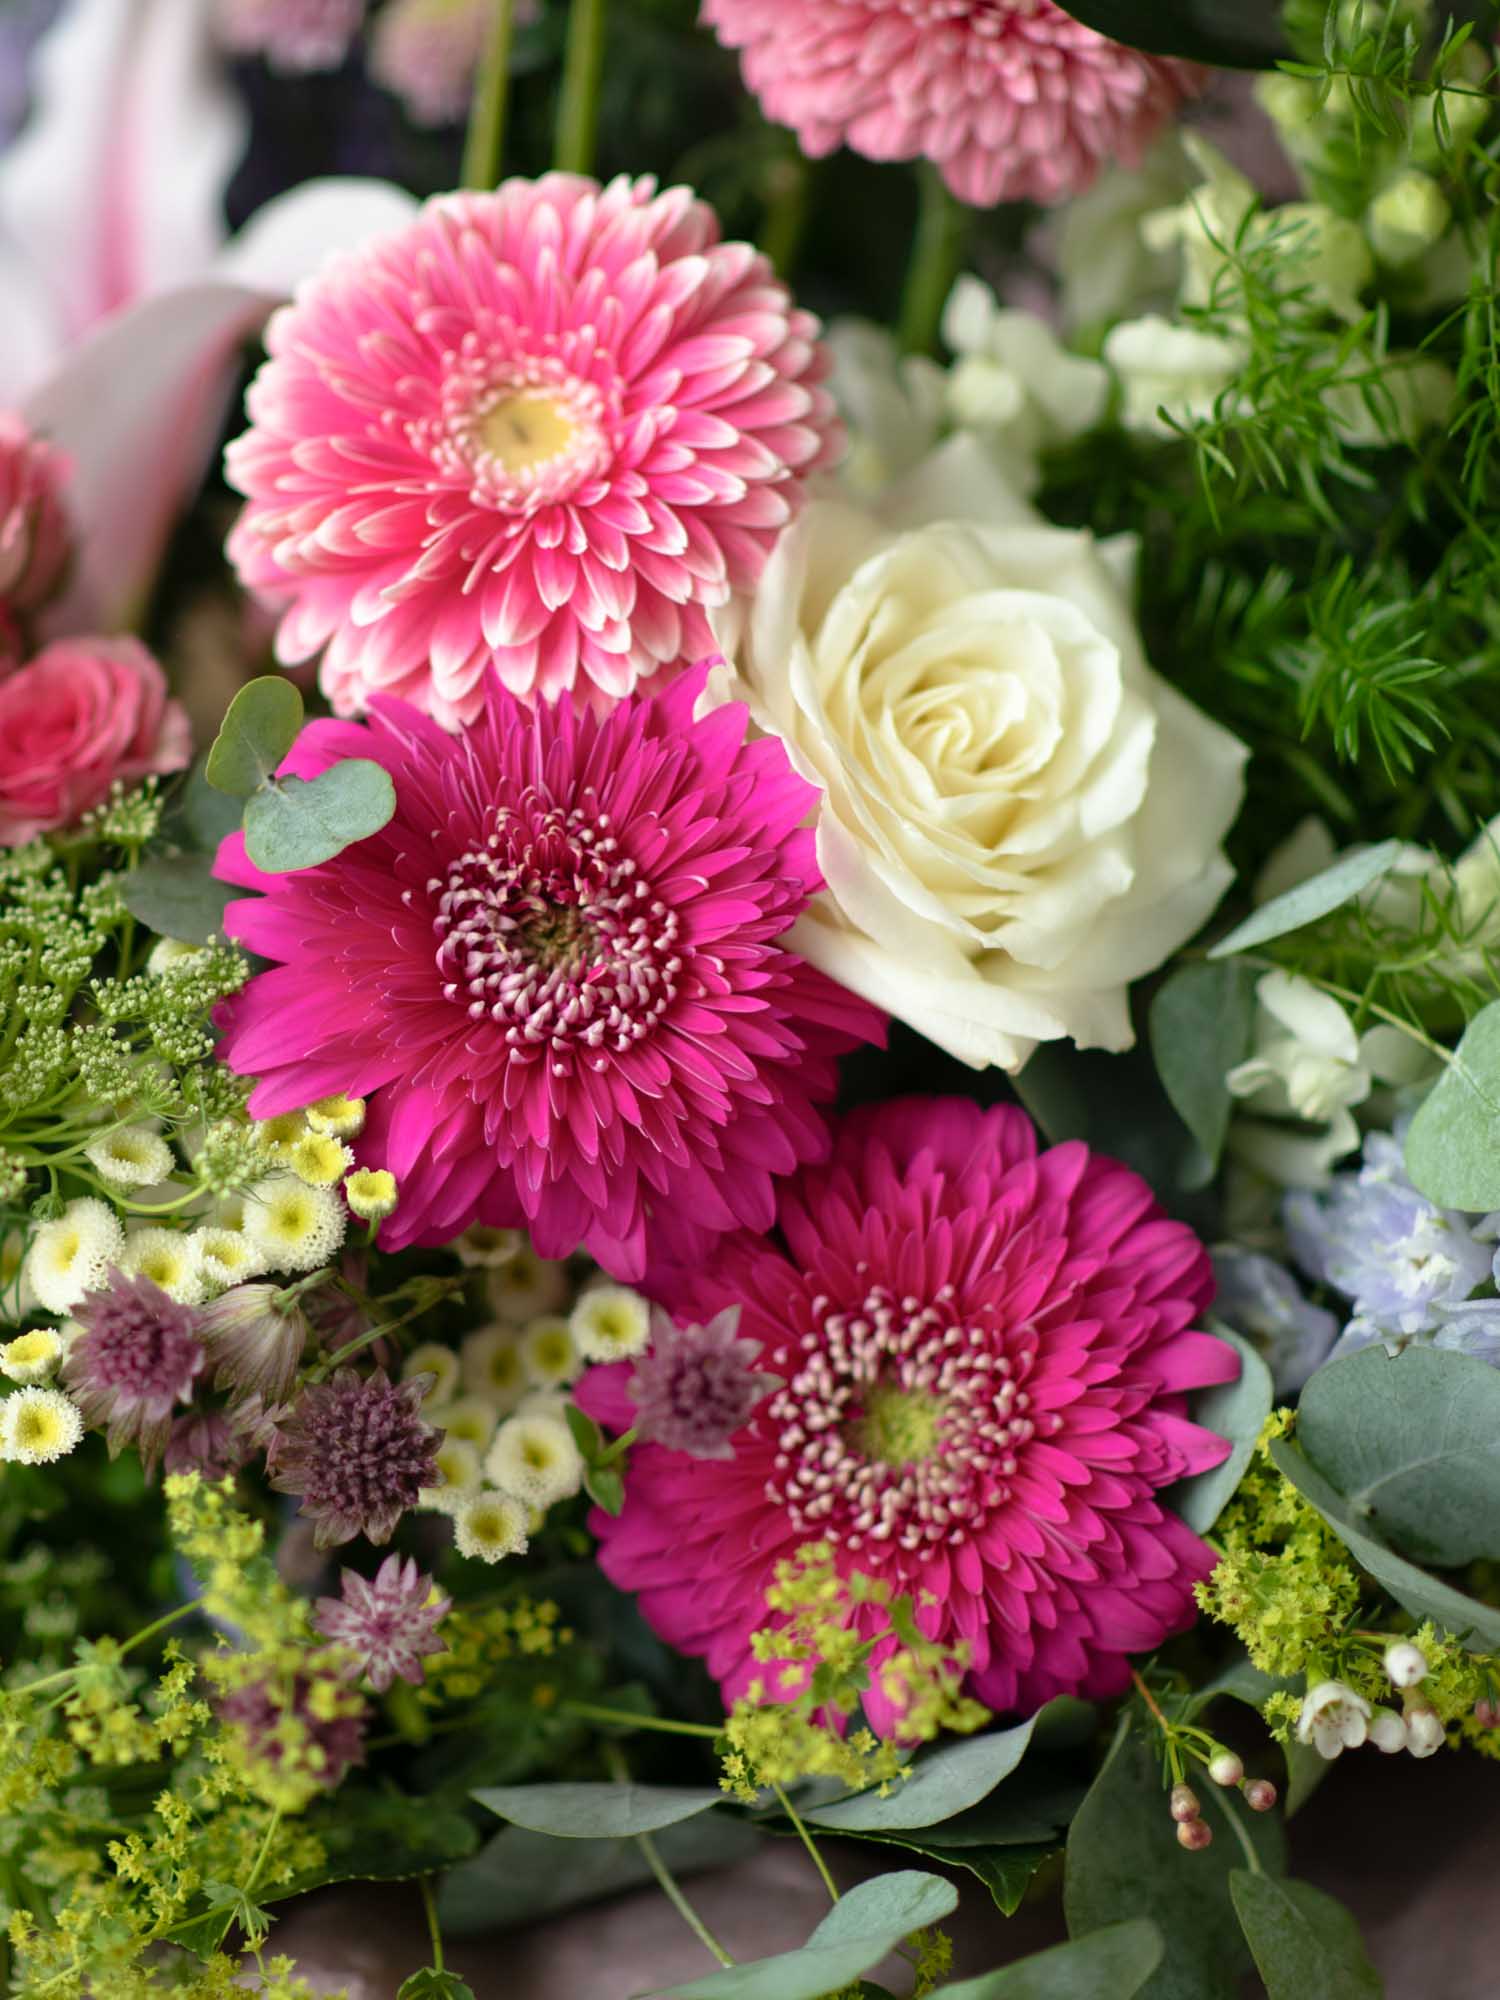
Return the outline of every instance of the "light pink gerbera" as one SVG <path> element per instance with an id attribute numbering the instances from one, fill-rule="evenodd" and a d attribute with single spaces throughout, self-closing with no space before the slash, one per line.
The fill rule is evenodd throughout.
<path id="1" fill-rule="evenodd" d="M 768 117 L 793 129 L 804 152 L 817 158 L 843 144 L 876 161 L 926 158 L 937 165 L 955 196 L 979 207 L 1019 198 L 1054 204 L 1087 188 L 1107 160 L 1135 166 L 1181 99 L 1199 87 L 1200 72 L 1190 65 L 1128 49 L 1077 21 L 1050 0 L 703 0 L 702 19 L 726 46 L 740 50 L 744 77 Z"/>
<path id="2" fill-rule="evenodd" d="M 649 1287 L 685 1323 L 739 1305 L 739 1337 L 760 1343 L 758 1366 L 784 1381 L 733 1437 L 733 1457 L 711 1461 L 648 1443 L 632 1452 L 623 1514 L 591 1516 L 603 1568 L 673 1647 L 703 1657 L 731 1700 L 765 1669 L 751 1657 L 750 1634 L 777 1621 L 765 1602 L 776 1564 L 810 1541 L 832 1544 L 840 1571 L 876 1574 L 915 1599 L 917 1622 L 930 1637 L 972 1648 L 971 1692 L 1000 1711 L 1032 1710 L 1059 1692 L 1104 1698 L 1126 1684 L 1128 1654 L 1151 1648 L 1192 1620 L 1192 1584 L 1213 1566 L 1209 1550 L 1159 1498 L 1161 1488 L 1223 1459 L 1229 1446 L 1186 1419 L 1187 1391 L 1234 1376 L 1238 1362 L 1227 1343 L 1189 1329 L 1214 1292 L 1209 1257 L 1188 1228 L 1165 1217 L 1138 1175 L 1074 1142 L 1041 1153 L 1024 1113 L 957 1100 L 911 1099 L 852 1114 L 838 1129 L 832 1159 L 784 1185 L 777 1218 L 781 1241 L 746 1231 L 720 1240 L 710 1261 L 654 1270 Z M 600 1421 L 622 1428 L 634 1420 L 628 1362 L 592 1370 L 578 1399 Z M 890 1725 L 890 1705 L 876 1688 L 865 1697 L 875 1727 Z"/>
<path id="3" fill-rule="evenodd" d="M 801 502 L 802 475 L 827 459 L 838 435 L 814 318 L 795 308 L 765 259 L 745 244 L 720 244 L 714 214 L 682 187 L 657 195 L 652 179 L 596 182 L 553 174 L 431 201 L 409 228 L 323 272 L 270 322 L 267 360 L 248 395 L 252 428 L 228 449 L 228 476 L 250 501 L 228 543 L 245 583 L 288 607 L 276 643 L 284 664 L 324 652 L 322 684 L 339 713 L 358 713 L 376 690 L 398 694 L 452 727 L 479 714 L 487 665 L 519 695 L 624 694 L 659 665 L 710 651 L 705 611 L 756 582 L 774 538 Z"/>
<path id="4" fill-rule="evenodd" d="M 631 1279 L 645 1266 L 647 1231 L 767 1229 L 776 1214 L 772 1179 L 827 1151 L 827 1127 L 816 1106 L 834 1093 L 836 1054 L 879 1033 L 881 1016 L 785 950 L 779 941 L 820 883 L 811 831 L 800 824 L 814 795 L 774 738 L 745 743 L 746 709 L 732 704 L 695 718 L 706 666 L 596 717 L 566 705 L 531 708 L 492 683 L 484 715 L 456 738 L 406 705 L 376 696 L 369 726 L 322 721 L 304 731 L 285 769 L 308 778 L 343 756 L 374 758 L 393 776 L 398 811 L 383 830 L 316 868 L 271 877 L 248 865 L 239 835 L 221 849 L 220 875 L 268 892 L 231 903 L 226 928 L 278 967 L 253 979 L 221 1012 L 224 1058 L 260 1080 L 250 1106 L 264 1116 L 341 1092 L 371 1099 L 360 1156 L 396 1174 L 400 1205 L 382 1229 L 382 1247 L 449 1240 L 470 1224 L 528 1227 L 542 1257 L 559 1258 L 583 1244 L 613 1275 Z"/>

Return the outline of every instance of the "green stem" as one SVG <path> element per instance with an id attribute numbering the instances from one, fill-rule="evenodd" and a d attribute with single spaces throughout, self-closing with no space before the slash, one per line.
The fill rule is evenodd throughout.
<path id="1" fill-rule="evenodd" d="M 782 1786 L 773 1781 L 772 1787 L 783 1811 L 791 1821 L 797 1833 L 808 1852 L 833 1902 L 839 1902 L 839 1892 L 820 1852 L 808 1829 Z"/>
<path id="2" fill-rule="evenodd" d="M 121 1645 L 118 1653 L 121 1658 L 175 1623 L 199 1610 L 201 1605 L 194 1599 L 176 1607 L 136 1633 Z M 50 1687 L 64 1683 L 77 1675 L 81 1668 L 74 1665 L 24 1684 L 17 1688 L 0 1692 L 15 1695 L 30 1695 Z"/>
<path id="3" fill-rule="evenodd" d="M 723 1734 L 720 1728 L 654 1717 L 593 1704 L 574 1701 L 565 1701 L 558 1704 L 558 1710 L 586 1720 L 668 1733 L 687 1735 L 713 1740 Z"/>
<path id="4" fill-rule="evenodd" d="M 1264 1872 L 1260 1859 L 1237 1810 L 1232 1806 L 1228 1792 L 1216 1789 L 1212 1795 L 1223 1811 L 1240 1845 L 1248 1868 L 1252 1873 L 1260 1874 Z"/>
<path id="5" fill-rule="evenodd" d="M 462 1287 L 463 1280 L 444 1280 L 435 1282 L 419 1301 L 396 1319 L 378 1324 L 346 1343 L 307 1374 L 305 1380 L 309 1385 L 323 1382 L 346 1361 L 387 1335 L 395 1333 L 436 1305 L 442 1297 Z"/>
<path id="6" fill-rule="evenodd" d="M 423 1875 L 419 1882 L 432 1950 L 432 1969 L 441 1975 L 445 1968 L 441 1933 L 436 1904 L 431 1885 L 431 1877 Z"/>
<path id="7" fill-rule="evenodd" d="M 699 1916 L 662 1858 L 650 1834 L 640 1833 L 634 1837 L 657 1882 L 678 1913 L 721 1966 L 728 1968 L 734 1964 L 733 1959 Z M 605 1745 L 605 1754 L 613 1779 L 618 1783 L 628 1782 L 629 1772 L 624 1756 L 615 1745 Z"/>
<path id="8" fill-rule="evenodd" d="M 937 168 L 925 162 L 918 169 L 920 203 L 915 234 L 903 292 L 899 330 L 900 347 L 906 353 L 930 353 L 936 346 L 943 309 L 961 266 L 972 213 L 949 193 Z"/>
<path id="9" fill-rule="evenodd" d="M 502 166 L 511 45 L 514 23 L 514 0 L 492 0 L 493 13 L 488 37 L 471 104 L 462 164 L 462 184 L 468 188 L 487 192 L 498 184 Z"/>
<path id="10" fill-rule="evenodd" d="M 554 144 L 554 165 L 560 170 L 584 174 L 592 172 L 596 148 L 600 89 L 603 65 L 606 0 L 571 0 Z"/>
<path id="11" fill-rule="evenodd" d="M 759 247 L 782 279 L 789 279 L 805 234 L 808 217 L 808 199 L 811 176 L 808 164 L 799 157 L 785 156 L 777 159 L 769 169 L 766 208 L 759 239 Z"/>

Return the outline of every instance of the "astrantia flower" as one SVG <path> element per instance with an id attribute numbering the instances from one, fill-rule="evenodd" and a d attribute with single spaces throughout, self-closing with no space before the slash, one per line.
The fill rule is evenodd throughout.
<path id="1" fill-rule="evenodd" d="M 266 876 L 246 862 L 241 835 L 224 842 L 218 872 L 268 893 L 232 902 L 225 925 L 252 950 L 283 965 L 254 979 L 220 1012 L 225 1060 L 258 1080 L 251 1109 L 266 1115 L 312 1099 L 336 1081 L 370 1101 L 361 1147 L 397 1174 L 402 1203 L 382 1231 L 385 1247 L 449 1240 L 469 1222 L 529 1227 L 543 1256 L 561 1257 L 583 1244 L 612 1275 L 630 1280 L 644 1269 L 648 1232 L 768 1228 L 774 1213 L 773 1177 L 826 1150 L 826 1127 L 814 1107 L 833 1093 L 836 1053 L 877 1032 L 880 1016 L 785 950 L 779 941 L 818 884 L 811 833 L 799 824 L 814 794 L 775 741 L 744 742 L 746 711 L 735 704 L 696 720 L 701 669 L 598 717 L 565 706 L 530 709 L 494 685 L 486 714 L 456 739 L 406 705 L 377 697 L 370 726 L 323 722 L 306 729 L 286 767 L 305 779 L 345 755 L 377 760 L 394 778 L 398 809 L 386 827 L 318 868 Z"/>
<path id="2" fill-rule="evenodd" d="M 81 1331 L 73 1338 L 63 1364 L 64 1380 L 75 1395 L 90 1428 L 104 1428 L 112 1455 L 133 1442 L 148 1462 L 161 1454 L 176 1405 L 190 1399 L 207 1358 L 197 1334 L 197 1314 L 146 1276 L 130 1276 L 111 1270 L 106 1288 L 92 1291 L 74 1309 Z"/>
<path id="3" fill-rule="evenodd" d="M 74 1451 L 84 1435 L 84 1419 L 76 1403 L 60 1391 L 39 1387 L 26 1387 L 0 1402 L 0 1460 L 29 1465 L 50 1464 Z"/>
<path id="4" fill-rule="evenodd" d="M 316 1523 L 316 1546 L 325 1548 L 362 1535 L 377 1545 L 388 1541 L 403 1511 L 415 1505 L 423 1488 L 436 1484 L 435 1454 L 440 1434 L 423 1422 L 419 1411 L 426 1382 L 420 1377 L 393 1387 L 382 1369 L 365 1378 L 345 1366 L 327 1382 L 306 1388 L 289 1417 L 278 1426 L 272 1483 L 276 1490 L 302 1496 L 301 1513 Z"/>
<path id="5" fill-rule="evenodd" d="M 738 1302 L 740 1335 L 784 1383 L 732 1437 L 733 1458 L 711 1461 L 648 1443 L 634 1448 L 621 1516 L 592 1515 L 603 1568 L 674 1647 L 703 1657 L 731 1700 L 764 1670 L 751 1656 L 751 1633 L 777 1621 L 766 1603 L 776 1564 L 810 1542 L 828 1543 L 841 1574 L 869 1573 L 914 1598 L 918 1627 L 937 1643 L 971 1648 L 971 1694 L 998 1710 L 1029 1712 L 1059 1692 L 1106 1698 L 1126 1684 L 1128 1654 L 1153 1647 L 1192 1620 L 1192 1585 L 1213 1567 L 1208 1549 L 1157 1496 L 1181 1477 L 1221 1461 L 1225 1442 L 1186 1420 L 1187 1392 L 1236 1372 L 1228 1344 L 1189 1329 L 1213 1293 L 1209 1257 L 1188 1229 L 1162 1215 L 1142 1179 L 1074 1142 L 1038 1154 L 1035 1131 L 1021 1112 L 955 1100 L 908 1100 L 853 1115 L 841 1125 L 830 1164 L 807 1170 L 782 1193 L 776 1239 L 746 1231 L 718 1243 L 712 1261 L 654 1273 L 652 1283 L 679 1321 L 703 1323 Z M 636 1417 L 625 1363 L 586 1377 L 578 1398 L 599 1419 L 623 1427 Z M 873 1689 L 866 1704 L 877 1727 L 891 1721 L 890 1705 Z"/>
<path id="6" fill-rule="evenodd" d="M 302 74 L 338 69 L 343 62 L 364 18 L 366 0 L 216 0 L 215 25 L 219 39 L 232 53 L 262 56 L 273 70 L 286 74 Z"/>
<path id="7" fill-rule="evenodd" d="M 61 495 L 65 468 L 55 448 L 32 436 L 20 420 L 0 410 L 0 602 L 18 614 L 30 613 L 46 602 L 60 584 L 70 551 L 71 533 Z"/>
<path id="8" fill-rule="evenodd" d="M 314 1623 L 327 1639 L 359 1655 L 365 1680 L 378 1692 L 385 1692 L 397 1676 L 416 1685 L 423 1680 L 422 1656 L 444 1648 L 435 1630 L 452 1602 L 435 1590 L 431 1578 L 422 1573 L 413 1559 L 393 1555 L 385 1558 L 372 1582 L 347 1568 L 341 1572 L 341 1598 L 322 1597 L 317 1601 Z"/>
<path id="9" fill-rule="evenodd" d="M 245 1283 L 234 1287 L 203 1308 L 198 1317 L 198 1332 L 214 1365 L 216 1383 L 275 1402 L 288 1396 L 309 1339 L 310 1327 L 298 1301 L 281 1302 L 281 1288 L 268 1283 Z"/>
<path id="10" fill-rule="evenodd" d="M 1153 138 L 1198 77 L 1190 66 L 1127 49 L 1072 18 L 1051 0 L 753 0 L 703 0 L 702 17 L 723 43 L 740 51 L 745 80 L 770 119 L 794 128 L 803 152 L 818 158 L 842 144 L 876 160 L 930 159 L 959 198 L 984 208 L 1006 199 L 1057 202 L 1086 188 L 1108 160 L 1138 166 Z"/>
<path id="11" fill-rule="evenodd" d="M 659 1309 L 653 1314 L 651 1353 L 637 1362 L 627 1386 L 635 1408 L 635 1426 L 640 1438 L 699 1459 L 727 1459 L 734 1455 L 730 1440 L 746 1423 L 755 1407 L 781 1381 L 755 1367 L 761 1349 L 755 1340 L 738 1337 L 740 1308 L 730 1305 L 706 1325 L 681 1327 Z"/>
<path id="12" fill-rule="evenodd" d="M 813 318 L 795 308 L 765 259 L 743 244 L 720 244 L 714 214 L 681 187 L 658 195 L 650 178 L 609 184 L 557 174 L 430 201 L 410 228 L 324 270 L 268 326 L 269 358 L 249 392 L 250 431 L 229 447 L 228 474 L 250 501 L 228 544 L 245 583 L 289 607 L 278 632 L 278 656 L 289 665 L 326 649 L 322 684 L 340 713 L 359 711 L 375 689 L 400 694 L 451 726 L 479 714 L 487 662 L 513 691 L 553 698 L 573 688 L 618 696 L 657 666 L 708 652 L 703 609 L 755 584 L 775 536 L 801 501 L 801 476 L 828 457 L 836 432 Z"/>
<path id="13" fill-rule="evenodd" d="M 237 1433 L 225 1417 L 215 1412 L 193 1410 L 175 1419 L 162 1458 L 166 1474 L 196 1472 L 206 1481 L 218 1482 L 238 1471 L 254 1453 L 251 1441 Z"/>
<path id="14" fill-rule="evenodd" d="M 289 1646 L 259 1654 L 221 1654 L 214 1662 L 210 1676 L 229 1684 L 217 1703 L 218 1716 L 228 1726 L 232 1759 L 257 1795 L 282 1812 L 299 1813 L 319 1794 L 337 1789 L 349 1768 L 364 1761 L 365 1702 L 347 1679 L 343 1654 L 333 1649 L 315 1652 Z"/>

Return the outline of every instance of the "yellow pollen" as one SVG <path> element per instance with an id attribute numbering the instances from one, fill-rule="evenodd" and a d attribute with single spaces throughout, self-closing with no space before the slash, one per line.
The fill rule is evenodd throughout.
<path id="1" fill-rule="evenodd" d="M 845 1430 L 848 1444 L 868 1460 L 898 1467 L 914 1464 L 932 1455 L 945 1406 L 938 1399 L 922 1393 L 906 1391 L 886 1382 L 875 1385 L 864 1399 L 862 1415 Z"/>
<path id="2" fill-rule="evenodd" d="M 534 470 L 566 452 L 576 433 L 576 425 L 551 396 L 531 389 L 502 396 L 485 410 L 476 427 L 481 444 L 509 473 L 516 474 Z"/>

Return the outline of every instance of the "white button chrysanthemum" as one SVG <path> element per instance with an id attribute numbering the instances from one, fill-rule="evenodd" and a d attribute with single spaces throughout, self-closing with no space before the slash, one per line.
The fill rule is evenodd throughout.
<path id="1" fill-rule="evenodd" d="M 344 1195 L 351 1212 L 361 1220 L 377 1223 L 393 1213 L 398 1205 L 399 1191 L 395 1178 L 388 1170 L 363 1168 L 349 1174 L 344 1183 Z"/>
<path id="2" fill-rule="evenodd" d="M 512 1324 L 524 1324 L 539 1314 L 557 1310 L 570 1292 L 566 1263 L 540 1258 L 527 1240 L 522 1238 L 509 1256 L 488 1266 L 487 1291 L 496 1315 Z M 462 1259 L 464 1238 L 454 1246 Z"/>
<path id="3" fill-rule="evenodd" d="M 48 1388 L 28 1387 L 8 1397 L 0 1407 L 0 1458 L 15 1463 L 37 1465 L 52 1463 L 74 1451 L 84 1435 L 84 1422 L 78 1406 L 64 1393 Z"/>
<path id="4" fill-rule="evenodd" d="M 467 1495 L 477 1492 L 481 1483 L 480 1454 L 473 1444 L 463 1439 L 447 1436 L 438 1447 L 435 1455 L 440 1482 L 421 1491 L 418 1504 L 423 1508 L 452 1514 Z"/>
<path id="5" fill-rule="evenodd" d="M 531 1322 L 523 1332 L 520 1343 L 522 1365 L 530 1382 L 537 1387 L 552 1388 L 572 1383 L 580 1371 L 581 1358 L 567 1320 L 559 1316 L 545 1315 Z"/>
<path id="6" fill-rule="evenodd" d="M 195 1231 L 192 1238 L 198 1253 L 200 1270 L 205 1281 L 211 1288 L 222 1289 L 259 1276 L 266 1268 L 265 1255 L 243 1230 L 219 1226 L 209 1226 Z"/>
<path id="7" fill-rule="evenodd" d="M 332 1188 L 353 1165 L 353 1155 L 349 1147 L 331 1134 L 308 1130 L 287 1150 L 286 1163 L 297 1176 L 308 1184 L 322 1188 Z"/>
<path id="8" fill-rule="evenodd" d="M 460 1363 L 463 1385 L 469 1393 L 487 1398 L 502 1412 L 513 1410 L 527 1387 L 517 1334 L 509 1327 L 496 1324 L 481 1328 L 465 1338 L 460 1347 Z"/>
<path id="9" fill-rule="evenodd" d="M 455 1546 L 461 1555 L 494 1564 L 507 1556 L 525 1553 L 529 1545 L 527 1509 L 516 1500 L 503 1493 L 482 1491 L 466 1497 L 454 1511 Z"/>
<path id="10" fill-rule="evenodd" d="M 494 1437 L 498 1414 L 492 1402 L 482 1396 L 461 1397 L 439 1405 L 424 1406 L 423 1419 L 442 1431 L 448 1436 L 468 1443 L 482 1453 Z"/>
<path id="11" fill-rule="evenodd" d="M 540 1413 L 514 1416 L 499 1427 L 484 1462 L 485 1473 L 501 1490 L 541 1510 L 578 1492 L 582 1481 L 583 1461 L 566 1423 L 554 1415 Z"/>
<path id="12" fill-rule="evenodd" d="M 347 1139 L 358 1135 L 364 1124 L 366 1113 L 365 1099 L 336 1095 L 324 1099 L 306 1108 L 303 1115 L 314 1132 L 327 1134 L 338 1139 Z"/>
<path id="13" fill-rule="evenodd" d="M 103 1286 L 110 1265 L 117 1261 L 124 1245 L 124 1231 L 113 1209 L 95 1197 L 84 1197 L 69 1203 L 62 1217 L 42 1224 L 36 1232 L 26 1259 L 25 1276 L 40 1306 L 57 1314 L 67 1313 L 91 1291 Z"/>
<path id="14" fill-rule="evenodd" d="M 266 1257 L 268 1268 L 276 1271 L 309 1272 L 328 1260 L 343 1242 L 347 1223 L 346 1210 L 337 1195 L 328 1190 L 312 1187 L 290 1172 L 273 1175 L 248 1190 L 245 1209 L 245 1230 Z"/>
<path id="15" fill-rule="evenodd" d="M 402 1378 L 408 1380 L 417 1375 L 430 1375 L 433 1380 L 423 1399 L 425 1404 L 447 1403 L 458 1390 L 460 1372 L 458 1356 L 451 1348 L 436 1342 L 425 1342 L 410 1351 L 402 1365 Z"/>
<path id="16" fill-rule="evenodd" d="M 177 1163 L 169 1145 L 152 1126 L 144 1124 L 122 1126 L 92 1142 L 84 1148 L 86 1157 L 106 1181 L 123 1188 L 147 1186 L 167 1180 Z"/>
<path id="17" fill-rule="evenodd" d="M 590 1361 L 605 1363 L 632 1357 L 644 1351 L 650 1340 L 650 1307 L 644 1299 L 622 1286 L 600 1286 L 584 1293 L 575 1305 L 568 1325 L 581 1354 Z"/>
<path id="18" fill-rule="evenodd" d="M 200 1246 L 194 1236 L 163 1227 L 147 1226 L 129 1230 L 117 1261 L 120 1269 L 127 1275 L 144 1277 L 160 1287 L 170 1298 L 184 1305 L 198 1304 L 206 1293 Z"/>
<path id="19" fill-rule="evenodd" d="M 44 1381 L 53 1373 L 64 1351 L 64 1344 L 60 1335 L 51 1328 L 39 1328 L 22 1334 L 0 1347 L 0 1372 L 14 1382 L 29 1385 Z"/>

